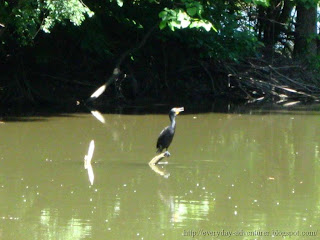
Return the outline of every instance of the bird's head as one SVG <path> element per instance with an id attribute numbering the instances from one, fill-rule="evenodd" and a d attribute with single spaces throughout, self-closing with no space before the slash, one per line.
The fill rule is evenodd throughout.
<path id="1" fill-rule="evenodd" d="M 171 116 L 177 116 L 180 112 L 184 111 L 184 107 L 175 107 L 177 108 L 172 108 L 169 114 Z"/>

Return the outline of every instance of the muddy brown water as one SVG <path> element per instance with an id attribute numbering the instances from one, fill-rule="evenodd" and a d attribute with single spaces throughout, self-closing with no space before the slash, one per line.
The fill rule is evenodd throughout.
<path id="1" fill-rule="evenodd" d="M 171 156 L 162 161 L 169 162 L 152 168 L 147 164 L 155 155 L 155 144 L 159 133 L 169 122 L 167 114 L 103 114 L 106 123 L 102 124 L 90 114 L 69 114 L 62 116 L 17 118 L 0 123 L 0 239 L 133 239 L 268 239 L 273 237 L 281 239 L 281 235 L 292 235 L 291 239 L 318 239 L 320 227 L 320 111 L 304 109 L 297 111 L 286 109 L 251 111 L 244 113 L 188 113 L 188 108 L 178 116 L 176 134 L 169 149 Z M 91 187 L 83 162 L 91 140 L 96 141 L 92 162 L 95 179 Z"/>

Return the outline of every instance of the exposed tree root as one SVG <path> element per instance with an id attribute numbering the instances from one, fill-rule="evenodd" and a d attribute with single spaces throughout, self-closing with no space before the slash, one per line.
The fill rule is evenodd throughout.
<path id="1" fill-rule="evenodd" d="M 235 94 L 235 97 L 241 99 L 246 99 L 250 102 L 254 102 L 264 100 L 270 100 L 283 103 L 294 100 L 305 101 L 312 101 L 320 99 L 320 83 L 317 74 L 296 63 L 291 63 L 284 59 L 279 59 L 272 64 L 262 59 L 248 59 L 247 61 L 240 63 L 227 63 L 222 64 L 221 69 L 228 77 L 228 94 Z"/>

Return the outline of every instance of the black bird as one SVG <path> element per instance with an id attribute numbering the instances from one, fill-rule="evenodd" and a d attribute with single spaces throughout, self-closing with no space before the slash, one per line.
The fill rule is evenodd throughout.
<path id="1" fill-rule="evenodd" d="M 161 153 L 163 150 L 164 149 L 168 150 L 168 148 L 170 145 L 172 141 L 175 131 L 176 125 L 175 118 L 180 112 L 184 111 L 184 108 L 182 107 L 178 108 L 172 108 L 170 112 L 169 111 L 169 116 L 171 123 L 171 124 L 162 130 L 158 138 L 156 147 L 157 149 L 157 153 Z"/>

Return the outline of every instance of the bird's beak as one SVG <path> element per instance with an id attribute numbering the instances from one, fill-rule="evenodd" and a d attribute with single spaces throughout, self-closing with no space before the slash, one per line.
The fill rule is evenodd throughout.
<path id="1" fill-rule="evenodd" d="M 181 112 L 184 111 L 184 107 L 178 107 L 180 108 L 175 108 L 175 110 L 174 110 L 177 115 Z"/>

